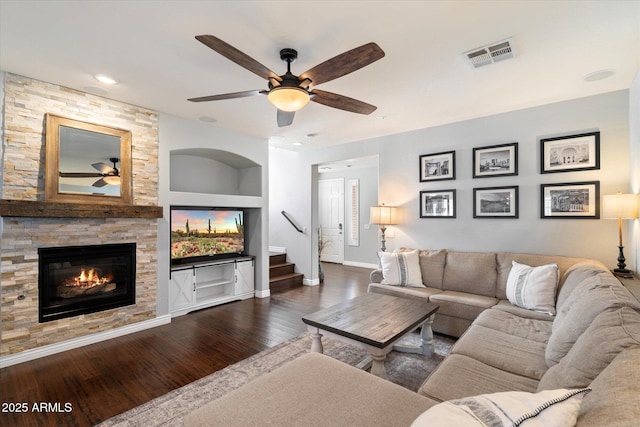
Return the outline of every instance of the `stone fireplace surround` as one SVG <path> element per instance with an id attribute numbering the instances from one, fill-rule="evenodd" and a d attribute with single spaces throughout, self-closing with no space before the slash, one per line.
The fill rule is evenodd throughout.
<path id="1" fill-rule="evenodd" d="M 156 318 L 157 255 L 158 221 L 153 218 L 39 218 L 5 216 L 1 220 L 1 333 L 0 358 L 101 334 L 108 334 L 117 329 L 125 329 Z M 4 73 L 3 153 L 2 160 L 1 199 L 44 202 L 44 117 L 47 112 L 75 119 L 127 129 L 132 131 L 132 157 L 133 205 L 154 206 L 158 204 L 158 118 L 155 112 L 55 85 L 11 74 Z M 136 242 L 136 304 L 129 306 L 42 323 L 38 323 L 38 248 L 86 244 L 106 244 Z"/>

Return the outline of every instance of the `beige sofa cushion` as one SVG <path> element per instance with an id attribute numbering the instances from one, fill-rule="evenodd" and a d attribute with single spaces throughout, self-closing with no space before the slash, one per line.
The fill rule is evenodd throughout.
<path id="1" fill-rule="evenodd" d="M 451 353 L 468 356 L 486 365 L 494 367 L 503 371 L 538 380 L 544 375 L 548 368 L 545 362 L 544 355 L 546 344 L 480 325 L 474 323 L 452 348 Z"/>
<path id="2" fill-rule="evenodd" d="M 482 394 L 515 390 L 535 392 L 538 382 L 537 380 L 507 372 L 485 364 L 467 356 L 458 354 L 450 354 L 424 382 L 418 392 L 423 395 L 438 401 L 442 401 Z"/>
<path id="3" fill-rule="evenodd" d="M 550 316 L 545 313 L 538 312 L 515 306 L 506 300 L 499 300 L 498 304 L 491 308 L 503 311 L 525 318 L 540 320 L 543 320 L 551 322 L 555 317 Z"/>
<path id="4" fill-rule="evenodd" d="M 536 319 L 523 317 L 509 312 L 492 308 L 494 309 L 486 310 L 478 316 L 474 323 L 476 325 L 482 326 L 506 333 L 507 334 L 545 344 L 547 343 L 552 330 L 552 321 L 548 319 Z"/>
<path id="5" fill-rule="evenodd" d="M 588 278 L 604 272 L 609 273 L 609 270 L 604 265 L 597 261 L 593 260 L 583 260 L 569 267 L 562 275 L 559 285 L 558 294 L 556 302 L 556 309 L 560 311 L 565 301 L 571 294 L 575 287 Z"/>
<path id="6" fill-rule="evenodd" d="M 603 371 L 602 371 L 590 385 L 592 390 L 583 401 L 577 425 L 579 427 L 598 427 L 612 425 L 614 419 L 616 427 L 627 426 L 637 426 L 640 419 L 640 348 L 623 350 Z"/>
<path id="7" fill-rule="evenodd" d="M 609 309 L 597 315 L 585 332 L 580 336 L 565 357 L 558 363 L 550 368 L 540 380 L 538 390 L 543 390 L 559 388 L 578 388 L 588 386 L 613 359 L 623 350 L 627 348 L 635 348 L 640 346 L 640 313 L 630 307 L 623 307 L 618 309 Z"/>
<path id="8" fill-rule="evenodd" d="M 599 273 L 586 278 L 577 285 L 567 298 L 558 312 L 554 322 L 545 357 L 548 365 L 552 366 L 557 363 L 567 354 L 578 338 L 589 326 L 598 314 L 608 309 L 613 309 L 628 306 L 640 311 L 640 304 L 620 282 L 609 273 Z"/>
<path id="9" fill-rule="evenodd" d="M 338 361 L 317 353 L 308 353 L 285 365 L 202 407 L 185 417 L 184 426 L 275 426 L 279 427 L 292 426 L 341 426 L 350 427 L 358 425 L 375 426 L 407 426 L 424 411 L 437 403 L 409 390 Z"/>
<path id="10" fill-rule="evenodd" d="M 496 268 L 496 257 L 495 253 L 480 253 L 448 251 L 445 265 L 443 283 L 443 289 L 446 290 L 471 293 L 491 297 L 495 297 L 496 280 L 497 275 Z"/>
<path id="11" fill-rule="evenodd" d="M 492 297 L 482 296 L 464 292 L 458 292 L 445 290 L 430 296 L 430 301 L 440 306 L 436 315 L 447 315 L 473 321 L 480 313 L 496 304 L 498 300 Z"/>
<path id="12" fill-rule="evenodd" d="M 424 249 L 419 251 L 419 263 L 421 271 L 423 283 L 426 287 L 441 289 L 443 288 L 443 278 L 446 259 L 447 251 L 443 249 L 437 250 L 428 250 Z M 400 253 L 414 251 L 415 249 L 403 247 L 394 251 Z"/>
<path id="13" fill-rule="evenodd" d="M 370 283 L 368 286 L 368 292 L 378 293 L 392 296 L 413 298 L 421 300 L 428 300 L 432 295 L 443 292 L 441 290 L 433 288 L 423 287 L 418 288 L 416 287 L 402 287 L 382 284 L 380 283 Z"/>

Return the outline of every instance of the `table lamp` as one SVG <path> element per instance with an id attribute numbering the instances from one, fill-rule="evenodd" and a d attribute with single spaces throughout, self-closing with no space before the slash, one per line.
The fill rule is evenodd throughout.
<path id="1" fill-rule="evenodd" d="M 617 219 L 619 231 L 619 251 L 617 261 L 618 261 L 617 268 L 612 271 L 619 276 L 628 277 L 632 276 L 632 272 L 626 268 L 625 259 L 623 252 L 622 229 L 622 219 L 633 219 L 638 218 L 638 195 L 634 194 L 624 194 L 619 193 L 612 195 L 604 195 L 602 200 L 603 204 L 603 217 L 609 219 Z"/>
<path id="2" fill-rule="evenodd" d="M 393 225 L 397 224 L 396 207 L 388 206 L 383 205 L 370 207 L 370 223 L 380 225 L 381 235 L 381 249 L 384 253 L 386 250 L 386 244 L 385 237 L 386 225 Z"/>

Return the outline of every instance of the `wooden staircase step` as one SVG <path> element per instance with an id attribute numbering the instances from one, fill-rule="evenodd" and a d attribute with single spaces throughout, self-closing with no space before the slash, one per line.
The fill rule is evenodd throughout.
<path id="1" fill-rule="evenodd" d="M 295 272 L 295 264 L 287 262 L 286 263 L 270 265 L 269 270 L 269 277 L 272 278 L 288 274 Z"/>
<path id="2" fill-rule="evenodd" d="M 304 274 L 295 272 L 295 264 L 287 261 L 286 257 L 286 253 L 275 253 L 271 252 L 269 258 L 269 286 L 271 293 L 282 291 L 297 287 L 302 286 Z"/>
<path id="3" fill-rule="evenodd" d="M 287 263 L 286 262 L 286 253 L 275 253 L 271 252 L 269 256 L 269 263 L 270 265 Z"/>
<path id="4" fill-rule="evenodd" d="M 271 293 L 286 290 L 297 287 L 302 286 L 303 279 L 304 275 L 300 273 L 292 273 L 276 277 L 270 279 L 269 284 L 270 289 Z"/>

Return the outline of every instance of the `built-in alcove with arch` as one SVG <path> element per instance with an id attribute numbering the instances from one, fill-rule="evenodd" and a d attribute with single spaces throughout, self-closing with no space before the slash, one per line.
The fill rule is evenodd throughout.
<path id="1" fill-rule="evenodd" d="M 170 154 L 170 191 L 175 192 L 204 193 L 211 194 L 249 196 L 262 196 L 262 167 L 253 161 L 237 154 L 222 150 L 200 148 L 172 150 Z"/>

